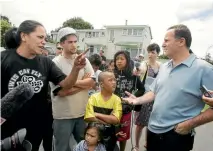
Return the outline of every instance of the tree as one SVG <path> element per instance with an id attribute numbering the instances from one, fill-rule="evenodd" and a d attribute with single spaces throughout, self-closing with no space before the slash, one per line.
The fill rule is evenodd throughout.
<path id="1" fill-rule="evenodd" d="M 163 54 L 158 57 L 160 59 L 170 59 L 165 55 Z"/>
<path id="2" fill-rule="evenodd" d="M 71 27 L 75 29 L 93 29 L 94 28 L 91 23 L 88 22 L 84 20 L 80 17 L 75 17 L 73 18 L 72 18 L 68 20 L 63 23 L 63 27 Z M 61 27 L 57 28 L 60 29 L 60 28 Z"/>
<path id="3" fill-rule="evenodd" d="M 1 19 L 5 20 L 9 23 L 10 23 L 9 20 L 10 19 L 6 16 L 0 15 L 1 17 Z"/>
<path id="4" fill-rule="evenodd" d="M 211 54 L 209 51 L 205 56 L 205 60 L 211 64 L 213 64 L 213 59 L 212 61 L 211 57 L 212 59 Z"/>
<path id="5" fill-rule="evenodd" d="M 4 34 L 5 36 L 6 31 L 10 29 L 12 27 L 11 23 L 10 23 L 8 18 L 5 16 L 1 16 L 1 21 L 0 19 L 1 29 L 0 28 L 1 35 L 1 47 L 5 47 Z"/>

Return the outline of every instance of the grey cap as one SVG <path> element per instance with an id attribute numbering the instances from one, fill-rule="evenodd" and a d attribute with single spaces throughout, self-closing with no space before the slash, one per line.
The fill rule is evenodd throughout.
<path id="1" fill-rule="evenodd" d="M 59 41 L 64 37 L 68 35 L 71 35 L 72 34 L 77 36 L 76 32 L 77 31 L 70 27 L 66 27 L 61 29 L 60 29 L 57 36 L 57 42 L 61 42 Z"/>

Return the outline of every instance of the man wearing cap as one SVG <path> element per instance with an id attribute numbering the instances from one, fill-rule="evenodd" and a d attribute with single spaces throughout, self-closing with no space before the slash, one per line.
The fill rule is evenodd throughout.
<path id="1" fill-rule="evenodd" d="M 84 137 L 84 133 L 85 127 L 84 118 L 85 110 L 88 98 L 88 91 L 95 83 L 92 77 L 94 75 L 94 71 L 88 59 L 86 59 L 86 66 L 79 72 L 78 79 L 73 88 L 69 90 L 64 91 L 60 91 L 57 96 L 54 96 L 52 92 L 51 96 L 52 100 L 53 116 L 54 120 L 53 125 L 56 151 L 71 151 L 69 145 L 69 141 L 72 135 L 73 135 L 77 143 L 81 141 Z M 75 30 L 69 27 L 59 29 L 57 40 L 62 48 L 63 48 L 62 55 L 59 55 L 54 58 L 53 61 L 65 74 L 69 74 L 73 66 L 74 60 L 77 56 L 77 35 Z M 51 89 L 52 91 L 56 90 L 56 86 L 51 83 Z"/>

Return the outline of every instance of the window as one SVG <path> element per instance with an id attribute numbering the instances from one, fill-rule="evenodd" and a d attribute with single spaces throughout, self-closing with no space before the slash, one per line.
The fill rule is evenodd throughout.
<path id="1" fill-rule="evenodd" d="M 142 31 L 144 30 L 140 29 L 137 31 L 137 35 L 142 36 Z"/>
<path id="2" fill-rule="evenodd" d="M 137 36 L 137 29 L 133 29 L 133 35 L 136 36 Z"/>
<path id="3" fill-rule="evenodd" d="M 132 29 L 128 29 L 128 35 L 132 35 Z"/>
<path id="4" fill-rule="evenodd" d="M 127 35 L 127 29 L 123 29 L 122 33 L 123 35 Z"/>
<path id="5" fill-rule="evenodd" d="M 95 37 L 99 37 L 99 32 L 95 32 Z"/>
<path id="6" fill-rule="evenodd" d="M 92 34 L 92 37 L 95 37 L 96 33 L 94 31 Z"/>
<path id="7" fill-rule="evenodd" d="M 114 39 L 114 30 L 110 30 L 110 39 L 108 40 L 113 41 Z"/>
<path id="8" fill-rule="evenodd" d="M 101 36 L 104 37 L 105 36 L 105 32 L 101 32 Z"/>
<path id="9" fill-rule="evenodd" d="M 86 36 L 84 37 L 91 38 L 91 32 L 86 32 Z"/>

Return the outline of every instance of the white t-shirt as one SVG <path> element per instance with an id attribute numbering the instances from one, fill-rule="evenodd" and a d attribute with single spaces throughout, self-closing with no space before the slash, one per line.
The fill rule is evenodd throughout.
<path id="1" fill-rule="evenodd" d="M 52 103 L 53 115 L 54 119 L 69 119 L 76 118 L 84 116 L 87 102 L 88 100 L 88 90 L 83 90 L 73 95 L 62 97 L 57 96 L 53 96 L 53 94 L 51 94 Z M 72 59 L 68 59 L 64 58 L 64 56 L 59 55 L 53 59 L 53 61 L 62 71 L 64 73 L 67 75 L 69 75 L 72 69 L 74 62 L 74 55 Z M 86 59 L 86 66 L 82 69 L 79 71 L 78 80 L 82 80 L 83 76 L 87 73 L 89 73 L 94 76 L 94 71 L 88 59 Z M 55 86 L 53 83 L 50 83 L 51 89 L 51 91 L 54 90 Z"/>

